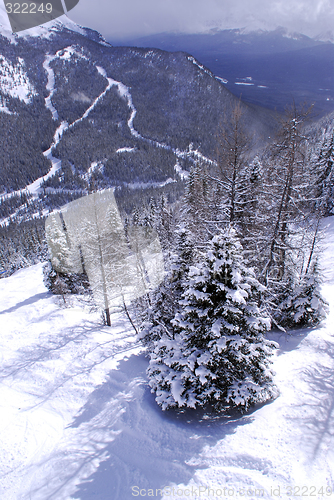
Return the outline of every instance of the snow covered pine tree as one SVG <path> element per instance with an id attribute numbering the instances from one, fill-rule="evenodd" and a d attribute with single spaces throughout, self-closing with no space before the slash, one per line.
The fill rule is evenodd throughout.
<path id="1" fill-rule="evenodd" d="M 263 335 L 270 327 L 269 319 L 261 315 L 258 305 L 263 288 L 256 279 L 252 270 L 246 267 L 243 261 L 242 248 L 233 229 L 229 228 L 226 232 L 222 231 L 212 239 L 204 262 L 196 267 L 191 268 L 182 303 L 184 307 L 183 312 L 175 315 L 174 324 L 178 331 L 175 340 L 164 334 L 154 344 L 147 373 L 151 390 L 156 393 L 156 400 L 163 410 L 173 407 L 192 407 L 210 405 L 218 411 L 234 408 L 245 411 L 253 404 L 265 401 L 277 395 L 272 380 L 272 372 L 269 367 L 269 358 L 272 354 L 276 344 L 265 339 Z"/>
<path id="2" fill-rule="evenodd" d="M 191 239 L 190 232 L 183 226 L 176 229 L 176 253 L 171 256 L 170 269 L 154 295 L 148 319 L 144 325 L 140 336 L 141 340 L 150 350 L 152 343 L 158 340 L 164 335 L 171 339 L 175 339 L 176 328 L 171 322 L 174 318 L 176 313 L 182 309 L 179 304 L 183 290 L 184 281 L 186 280 L 193 257 L 193 245 Z"/>
<path id="3" fill-rule="evenodd" d="M 323 298 L 320 291 L 320 280 L 317 261 L 312 266 L 309 273 L 300 278 L 299 285 L 295 287 L 293 295 L 287 298 L 285 302 L 282 305 L 282 318 L 281 322 L 283 326 L 293 327 L 314 326 L 318 324 L 326 317 L 327 311 L 327 304 Z"/>
<path id="4" fill-rule="evenodd" d="M 299 327 L 314 326 L 320 323 L 326 317 L 328 305 L 321 294 L 320 287 L 322 281 L 318 262 L 319 256 L 319 250 L 318 245 L 321 234 L 320 226 L 321 218 L 321 210 L 319 210 L 315 222 L 315 226 L 312 240 L 308 246 L 305 240 L 306 248 L 310 250 L 305 269 L 304 266 L 300 275 L 294 277 L 294 282 L 288 288 L 286 297 L 279 306 L 280 314 L 280 322 L 283 327 Z"/>
<path id="5" fill-rule="evenodd" d="M 326 137 L 323 143 L 315 169 L 315 191 L 314 195 L 316 200 L 315 208 L 320 211 L 325 216 L 333 214 L 334 204 L 334 134 L 330 137 Z"/>

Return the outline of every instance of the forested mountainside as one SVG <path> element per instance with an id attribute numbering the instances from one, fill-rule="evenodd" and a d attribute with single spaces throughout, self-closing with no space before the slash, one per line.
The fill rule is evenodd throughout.
<path id="1" fill-rule="evenodd" d="M 163 181 L 175 176 L 174 166 L 177 158 L 173 149 L 186 150 L 191 143 L 205 155 L 214 157 L 216 148 L 215 139 L 220 121 L 226 109 L 235 99 L 215 77 L 192 57 L 184 53 L 169 53 L 159 50 L 136 49 L 109 46 L 64 27 L 51 31 L 48 38 L 18 38 L 14 41 L 0 37 L 1 68 L 0 73 L 1 111 L 0 165 L 1 191 L 6 192 L 21 189 L 49 171 L 51 164 L 42 154 L 51 146 L 56 129 L 64 122 L 64 134 L 52 152 L 54 156 L 68 162 L 65 171 L 70 163 L 75 181 L 70 186 L 82 189 L 85 175 L 94 162 L 104 162 L 104 184 L 112 185 L 122 182 Z M 244 105 L 245 113 L 250 126 L 258 137 L 265 138 L 272 132 L 272 122 L 270 113 Z M 163 143 L 163 148 L 151 141 Z"/>

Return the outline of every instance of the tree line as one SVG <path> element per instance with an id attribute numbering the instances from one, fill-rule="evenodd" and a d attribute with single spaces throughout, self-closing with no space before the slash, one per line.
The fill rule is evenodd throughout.
<path id="1" fill-rule="evenodd" d="M 277 137 L 262 154 L 252 158 L 252 139 L 248 134 L 241 107 L 237 104 L 221 124 L 217 149 L 217 162 L 198 162 L 191 171 L 182 202 L 168 223 L 178 237 L 166 237 L 160 226 L 160 236 L 166 249 L 167 272 L 164 282 L 143 307 L 148 312 L 141 327 L 141 339 L 148 348 L 149 362 L 148 372 L 149 383 L 161 409 L 209 406 L 217 410 L 236 408 L 245 411 L 252 405 L 273 398 L 277 393 L 273 383 L 270 360 L 276 345 L 267 340 L 265 334 L 272 328 L 285 330 L 316 325 L 326 316 L 327 305 L 320 293 L 321 275 L 319 260 L 322 218 L 333 213 L 333 132 L 324 135 L 320 152 L 311 148 L 305 132 L 305 125 L 311 110 L 291 107 L 281 121 Z"/>

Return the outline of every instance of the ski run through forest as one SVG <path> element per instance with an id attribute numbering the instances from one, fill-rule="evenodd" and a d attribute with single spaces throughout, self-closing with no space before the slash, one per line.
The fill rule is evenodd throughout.
<path id="1" fill-rule="evenodd" d="M 65 130 L 73 127 L 81 121 L 87 118 L 89 114 L 113 86 L 116 86 L 121 97 L 126 99 L 128 107 L 132 111 L 128 122 L 128 126 L 132 135 L 143 139 L 159 148 L 173 149 L 165 144 L 145 138 L 133 127 L 133 122 L 137 112 L 133 104 L 131 95 L 128 88 L 120 82 L 108 77 L 106 71 L 101 66 L 96 66 L 97 72 L 105 78 L 108 82 L 106 89 L 98 96 L 85 112 L 82 117 L 70 124 L 65 121 L 60 124 L 54 135 L 53 142 L 48 150 L 43 153 L 51 162 L 52 166 L 50 170 L 46 175 L 39 178 L 22 190 L 13 192 L 9 195 L 4 196 L 0 196 L 0 199 L 8 199 L 9 196 L 20 196 L 24 193 L 36 196 L 41 188 L 42 184 L 53 176 L 61 167 L 61 160 L 52 156 L 52 150 L 58 145 Z M 52 102 L 52 97 L 55 91 L 55 79 L 54 72 L 50 65 L 52 61 L 58 59 L 62 60 L 70 59 L 74 56 L 85 59 L 85 56 L 76 50 L 75 47 L 69 46 L 52 56 L 48 54 L 44 62 L 43 67 L 48 77 L 46 89 L 50 94 L 45 99 L 45 107 L 50 110 L 53 120 L 58 120 L 58 113 Z M 176 153 L 177 157 L 184 158 L 188 156 L 198 159 L 202 159 L 210 163 L 210 160 L 204 156 L 198 151 L 191 151 L 191 155 L 187 151 L 172 150 Z M 184 171 L 176 164 L 175 169 L 179 174 L 181 178 L 184 176 L 188 177 L 188 172 Z M 123 148 L 125 150 L 131 153 L 131 148 Z"/>

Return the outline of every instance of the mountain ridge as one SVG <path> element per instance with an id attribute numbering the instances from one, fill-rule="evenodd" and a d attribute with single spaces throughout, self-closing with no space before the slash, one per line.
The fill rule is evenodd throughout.
<path id="1" fill-rule="evenodd" d="M 143 37 L 124 40 L 108 40 L 114 44 L 147 47 L 156 47 L 169 51 L 181 50 L 189 52 L 216 75 L 224 80 L 226 88 L 239 97 L 242 89 L 242 97 L 245 102 L 257 104 L 284 112 L 285 106 L 294 99 L 296 103 L 314 102 L 318 113 L 324 115 L 334 110 L 334 44 L 300 34 L 290 33 L 283 27 L 272 31 L 238 29 L 226 30 L 213 30 L 209 33 L 196 34 L 164 33 Z M 245 82 L 245 78 L 251 79 Z"/>

